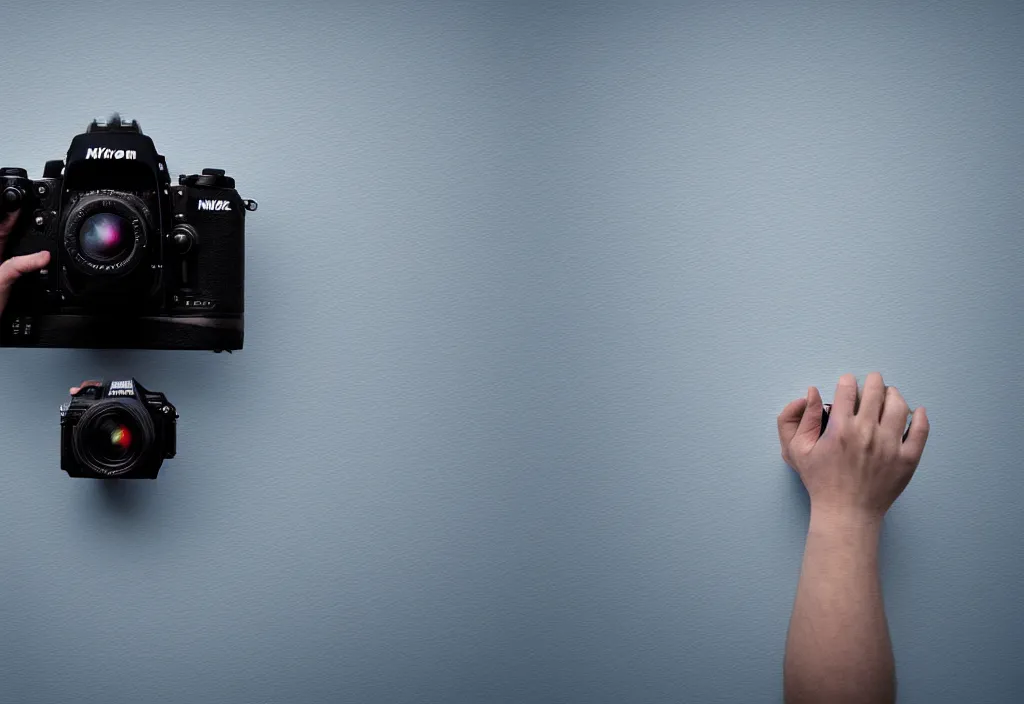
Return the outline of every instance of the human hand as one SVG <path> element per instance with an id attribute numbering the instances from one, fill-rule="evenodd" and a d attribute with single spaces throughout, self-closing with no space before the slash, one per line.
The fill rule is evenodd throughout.
<path id="1" fill-rule="evenodd" d="M 43 269 L 49 263 L 50 257 L 49 252 L 43 251 L 33 254 L 14 257 L 0 264 L 0 313 L 2 313 L 8 301 L 11 289 L 18 278 L 25 274 Z M 13 227 L 17 216 L 17 211 L 0 219 L 0 258 L 2 258 L 8 235 Z"/>
<path id="2" fill-rule="evenodd" d="M 859 403 L 857 382 L 853 374 L 845 374 L 839 379 L 825 432 L 821 436 L 822 400 L 815 387 L 809 387 L 807 397 L 791 401 L 777 418 L 782 457 L 799 475 L 810 496 L 812 510 L 879 520 L 909 483 L 920 461 L 929 432 L 929 423 L 923 406 L 914 411 L 906 441 L 902 440 L 909 406 L 895 387 L 885 387 L 880 373 L 872 372 L 866 379 Z"/>
<path id="3" fill-rule="evenodd" d="M 102 382 L 89 380 L 91 381 L 84 381 L 78 386 L 73 387 L 69 389 L 69 392 L 72 396 L 78 393 L 83 389 L 89 387 L 95 387 L 102 386 Z"/>

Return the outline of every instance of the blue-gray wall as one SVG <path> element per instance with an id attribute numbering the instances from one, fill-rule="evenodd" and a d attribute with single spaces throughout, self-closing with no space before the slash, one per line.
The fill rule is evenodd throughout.
<path id="1" fill-rule="evenodd" d="M 0 372 L 0 701 L 93 703 L 548 702 L 780 702 L 782 653 L 809 509 L 802 488 L 779 457 L 774 415 L 813 383 L 830 399 L 840 373 L 878 371 L 930 414 L 933 431 L 917 476 L 890 515 L 882 545 L 885 593 L 904 703 L 988 703 L 1024 701 L 1022 361 L 1024 177 L 1024 13 L 1014 2 L 588 4 L 471 2 L 68 2 L 5 3 L 0 18 L 1 163 L 41 171 L 93 117 L 117 109 L 140 120 L 176 173 L 224 167 L 261 209 L 249 217 L 247 348 L 238 354 L 2 350 Z M 179 455 L 155 482 L 110 489 L 59 472 L 57 407 L 74 381 L 129 374 L 168 394 L 181 410 Z"/>

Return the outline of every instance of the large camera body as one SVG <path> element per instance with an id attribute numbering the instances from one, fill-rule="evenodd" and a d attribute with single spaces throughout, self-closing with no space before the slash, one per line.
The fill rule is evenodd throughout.
<path id="1" fill-rule="evenodd" d="M 243 348 L 245 213 L 257 205 L 238 196 L 233 179 L 219 169 L 204 169 L 201 174 L 181 175 L 172 186 L 165 159 L 135 121 L 113 116 L 110 121 L 96 120 L 72 140 L 65 162 L 47 162 L 42 179 L 30 180 L 24 168 L 0 168 L 0 218 L 17 209 L 19 214 L 3 254 L 4 259 L 45 250 L 50 253 L 50 264 L 43 272 L 24 275 L 17 281 L 0 323 L 0 347 L 41 347 L 234 350 Z"/>
<path id="2" fill-rule="evenodd" d="M 133 379 L 82 387 L 61 409 L 61 466 L 71 477 L 110 479 L 155 479 L 164 460 L 175 457 L 177 411 L 164 394 L 147 390 Z"/>

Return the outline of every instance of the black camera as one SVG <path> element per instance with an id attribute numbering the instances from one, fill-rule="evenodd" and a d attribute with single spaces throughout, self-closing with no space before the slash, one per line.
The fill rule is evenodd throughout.
<path id="1" fill-rule="evenodd" d="M 3 254 L 4 259 L 45 250 L 51 254 L 48 269 L 18 279 L 0 323 L 0 347 L 39 347 L 231 350 L 242 349 L 244 328 L 244 228 L 246 211 L 256 210 L 256 202 L 240 198 L 233 179 L 219 169 L 204 169 L 201 174 L 181 175 L 172 187 L 165 160 L 136 122 L 115 115 L 109 120 L 96 120 L 72 140 L 65 161 L 47 161 L 42 179 L 30 180 L 24 168 L 0 168 L 0 215 L 20 211 Z"/>
<path id="2" fill-rule="evenodd" d="M 176 457 L 176 423 L 178 416 L 175 408 L 162 393 L 147 391 L 135 379 L 82 387 L 61 409 L 61 466 L 71 477 L 88 478 L 142 478 L 155 479 L 164 460 Z"/>

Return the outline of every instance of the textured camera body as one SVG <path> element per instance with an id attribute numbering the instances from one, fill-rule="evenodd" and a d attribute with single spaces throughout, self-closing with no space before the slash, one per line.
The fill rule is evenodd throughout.
<path id="1" fill-rule="evenodd" d="M 181 175 L 172 186 L 165 160 L 135 121 L 122 120 L 117 114 L 109 121 L 94 121 L 86 131 L 73 139 L 65 161 L 48 161 L 42 178 L 32 180 L 23 168 L 0 168 L 0 211 L 19 211 L 2 258 L 49 251 L 51 264 L 43 271 L 22 276 L 16 283 L 0 323 L 0 347 L 38 347 L 237 350 L 244 346 L 245 216 L 257 203 L 240 198 L 233 179 L 220 169 L 204 169 L 201 174 Z M 117 257 L 96 257 L 97 232 L 117 241 Z"/>
<path id="2" fill-rule="evenodd" d="M 164 460 L 176 457 L 176 433 L 177 411 L 164 394 L 147 390 L 134 379 L 83 387 L 60 407 L 61 443 L 61 467 L 70 477 L 108 479 L 156 479 Z M 127 424 L 137 436 L 130 441 L 139 444 L 115 463 L 109 463 L 89 444 L 102 423 L 111 420 L 116 424 Z"/>

